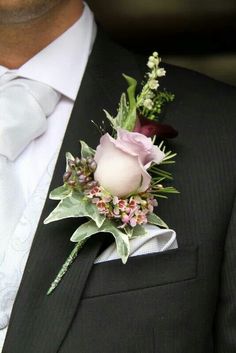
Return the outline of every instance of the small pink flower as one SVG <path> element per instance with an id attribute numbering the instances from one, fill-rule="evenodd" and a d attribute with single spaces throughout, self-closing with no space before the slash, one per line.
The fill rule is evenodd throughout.
<path id="1" fill-rule="evenodd" d="M 133 198 L 129 203 L 129 208 L 133 210 L 134 209 L 137 207 L 137 203 Z"/>
<path id="2" fill-rule="evenodd" d="M 152 200 L 152 204 L 155 208 L 156 206 L 157 208 L 158 204 L 157 200 L 153 198 Z"/>
<path id="3" fill-rule="evenodd" d="M 98 198 L 93 198 L 92 201 L 92 203 L 96 204 L 101 200 Z"/>
<path id="4" fill-rule="evenodd" d="M 113 212 L 115 216 L 118 216 L 120 214 L 120 210 L 119 207 L 115 206 L 113 209 Z"/>
<path id="5" fill-rule="evenodd" d="M 136 216 L 136 221 L 138 225 L 139 223 L 139 225 L 147 223 L 147 219 L 145 215 L 141 213 L 140 214 Z"/>
<path id="6" fill-rule="evenodd" d="M 113 199 L 113 204 L 116 205 L 118 204 L 119 200 L 120 199 L 116 196 L 114 196 Z"/>
<path id="7" fill-rule="evenodd" d="M 148 208 L 149 213 L 153 213 L 154 208 L 152 204 L 150 204 L 149 203 Z"/>
<path id="8" fill-rule="evenodd" d="M 103 201 L 107 203 L 109 203 L 112 199 L 113 198 L 109 195 L 104 195 L 103 197 Z"/>
<path id="9" fill-rule="evenodd" d="M 133 199 L 137 204 L 141 204 L 142 200 L 142 198 L 140 196 L 136 195 L 133 197 Z"/>
<path id="10" fill-rule="evenodd" d="M 129 221 L 130 220 L 128 215 L 124 213 L 125 214 L 123 214 L 121 219 L 123 223 L 127 224 Z"/>
<path id="11" fill-rule="evenodd" d="M 86 193 L 89 197 L 100 196 L 101 192 L 100 188 L 97 186 L 93 187 L 93 188 L 86 191 Z"/>
<path id="12" fill-rule="evenodd" d="M 137 224 L 137 222 L 136 217 L 134 217 L 130 219 L 130 223 L 131 227 L 135 227 Z"/>
<path id="13" fill-rule="evenodd" d="M 107 210 L 106 203 L 104 201 L 100 200 L 101 201 L 98 201 L 96 205 L 98 208 L 100 212 L 107 212 Z"/>
<path id="14" fill-rule="evenodd" d="M 118 205 L 119 209 L 123 211 L 124 210 L 125 210 L 127 203 L 125 200 L 119 200 Z"/>

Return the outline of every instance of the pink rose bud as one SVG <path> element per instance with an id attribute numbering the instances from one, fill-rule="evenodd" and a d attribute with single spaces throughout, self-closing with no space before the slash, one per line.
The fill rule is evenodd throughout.
<path id="1" fill-rule="evenodd" d="M 112 138 L 109 134 L 103 135 L 97 148 L 94 158 L 97 164 L 97 168 L 94 175 L 94 179 L 106 190 L 110 192 L 113 196 L 122 197 L 128 196 L 130 194 L 144 192 L 150 187 L 151 177 L 147 171 L 153 161 L 154 162 L 159 165 L 166 155 L 157 147 L 153 144 L 151 139 L 139 133 L 131 132 L 122 129 L 118 129 L 117 139 Z"/>

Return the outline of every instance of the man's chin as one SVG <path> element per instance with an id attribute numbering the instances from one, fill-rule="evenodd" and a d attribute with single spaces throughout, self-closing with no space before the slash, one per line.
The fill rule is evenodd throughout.
<path id="1" fill-rule="evenodd" d="M 64 0 L 17 0 L 13 1 L 5 0 L 0 0 L 0 25 L 5 25 L 25 23 L 35 19 L 37 19 L 45 15 L 57 5 Z"/>

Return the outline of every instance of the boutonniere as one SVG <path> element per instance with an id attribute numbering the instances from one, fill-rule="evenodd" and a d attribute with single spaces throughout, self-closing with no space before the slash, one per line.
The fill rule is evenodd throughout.
<path id="1" fill-rule="evenodd" d="M 128 85 L 127 93 L 122 93 L 117 114 L 114 118 L 108 112 L 104 111 L 112 127 L 112 134 L 103 133 L 96 151 L 81 140 L 81 156 L 73 156 L 69 151 L 66 155 L 66 169 L 63 179 L 63 185 L 50 192 L 50 199 L 61 201 L 43 223 L 45 224 L 73 217 L 86 217 L 88 222 L 81 224 L 71 237 L 71 241 L 75 243 L 75 247 L 62 267 L 48 291 L 48 295 L 55 289 L 78 254 L 81 248 L 88 238 L 95 234 L 103 232 L 112 234 L 115 240 L 117 252 L 123 263 L 126 264 L 130 251 L 130 242 L 132 238 L 146 235 L 145 223 L 167 228 L 166 223 L 154 212 L 154 208 L 158 205 L 157 198 L 166 198 L 168 193 L 178 193 L 174 187 L 165 185 L 165 181 L 173 179 L 171 173 L 161 169 L 162 165 L 174 163 L 173 159 L 176 154 L 166 150 L 163 141 L 158 146 L 154 144 L 156 136 L 162 139 L 176 136 L 177 132 L 170 126 L 158 123 L 158 118 L 164 105 L 174 99 L 174 95 L 168 92 L 159 90 L 159 79 L 165 75 L 165 70 L 159 67 L 160 61 L 159 55 L 155 52 L 149 57 L 147 65 L 149 69 L 147 73 L 140 93 L 136 94 L 137 81 L 131 77 L 124 75 Z"/>

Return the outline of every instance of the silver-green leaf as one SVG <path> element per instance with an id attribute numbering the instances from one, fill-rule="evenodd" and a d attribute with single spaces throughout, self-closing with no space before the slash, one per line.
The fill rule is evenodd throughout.
<path id="1" fill-rule="evenodd" d="M 116 123 L 117 119 L 112 117 L 111 114 L 109 112 L 104 109 L 103 110 L 107 118 L 110 122 L 113 128 L 116 129 Z"/>
<path id="2" fill-rule="evenodd" d="M 89 221 L 79 226 L 75 232 L 73 234 L 70 240 L 73 242 L 80 242 L 88 238 L 92 235 L 100 232 L 100 228 L 97 225 L 93 220 L 89 220 Z"/>
<path id="3" fill-rule="evenodd" d="M 96 151 L 89 146 L 83 141 L 80 141 L 81 145 L 81 157 L 85 158 L 92 157 L 94 156 L 95 152 Z"/>
<path id="4" fill-rule="evenodd" d="M 74 160 L 75 158 L 74 157 L 70 152 L 67 152 L 66 155 L 66 171 L 68 171 L 69 167 L 69 162 L 68 164 L 69 160 L 75 161 Z"/>
<path id="5" fill-rule="evenodd" d="M 68 187 L 66 185 L 62 185 L 64 186 L 61 186 L 55 189 L 50 193 L 49 198 L 53 200 L 61 200 L 69 196 L 72 192 L 72 190 Z"/>
<path id="6" fill-rule="evenodd" d="M 130 249 L 129 238 L 127 234 L 118 228 L 117 227 L 111 220 L 105 220 L 101 226 L 102 227 L 98 227 L 94 221 L 90 220 L 84 224 L 79 227 L 74 233 L 71 238 L 72 243 L 73 242 L 80 242 L 88 238 L 94 234 L 99 233 L 111 233 L 114 237 L 115 239 L 117 252 L 119 256 L 124 264 L 127 262 L 128 257 L 130 253 Z"/>
<path id="7" fill-rule="evenodd" d="M 83 195 L 79 194 L 78 192 L 74 192 L 72 195 L 61 200 L 57 206 L 45 220 L 44 223 L 45 224 L 67 218 L 88 217 L 94 220 L 98 227 L 101 227 L 105 219 L 105 216 L 100 214 L 96 206 L 89 201 L 85 199 Z"/>
<path id="8" fill-rule="evenodd" d="M 116 244 L 117 252 L 119 256 L 124 264 L 126 263 L 130 253 L 130 246 L 129 239 L 128 235 L 118 228 L 117 227 L 112 221 L 108 220 L 106 220 L 103 224 L 101 228 L 98 230 L 101 232 L 106 232 L 110 233 L 114 236 Z"/>
<path id="9" fill-rule="evenodd" d="M 147 217 L 148 223 L 159 226 L 165 228 L 169 228 L 167 224 L 158 216 L 154 213 L 152 213 Z"/>
<path id="10" fill-rule="evenodd" d="M 116 130 L 119 128 L 122 128 L 129 131 L 133 131 L 134 129 L 137 118 L 136 105 L 136 100 L 135 93 L 137 85 L 137 81 L 133 78 L 123 74 L 123 76 L 126 80 L 128 84 L 127 94 L 128 98 L 128 102 L 125 93 L 122 94 L 120 99 L 118 112 L 116 117 L 114 118 L 106 111 L 104 110 L 105 113 L 107 118 L 110 122 L 113 128 Z"/>
<path id="11" fill-rule="evenodd" d="M 128 97 L 129 101 L 129 111 L 126 117 L 126 120 L 124 125 L 123 128 L 129 131 L 133 131 L 134 129 L 137 118 L 136 105 L 136 100 L 135 93 L 137 85 L 137 81 L 133 78 L 129 76 L 125 75 L 122 76 L 126 79 L 126 80 L 129 86 L 127 90 Z"/>
<path id="12" fill-rule="evenodd" d="M 132 236 L 132 238 L 137 237 L 144 236 L 148 235 L 148 233 L 145 228 L 145 227 L 140 225 L 136 225 L 133 229 Z"/>

